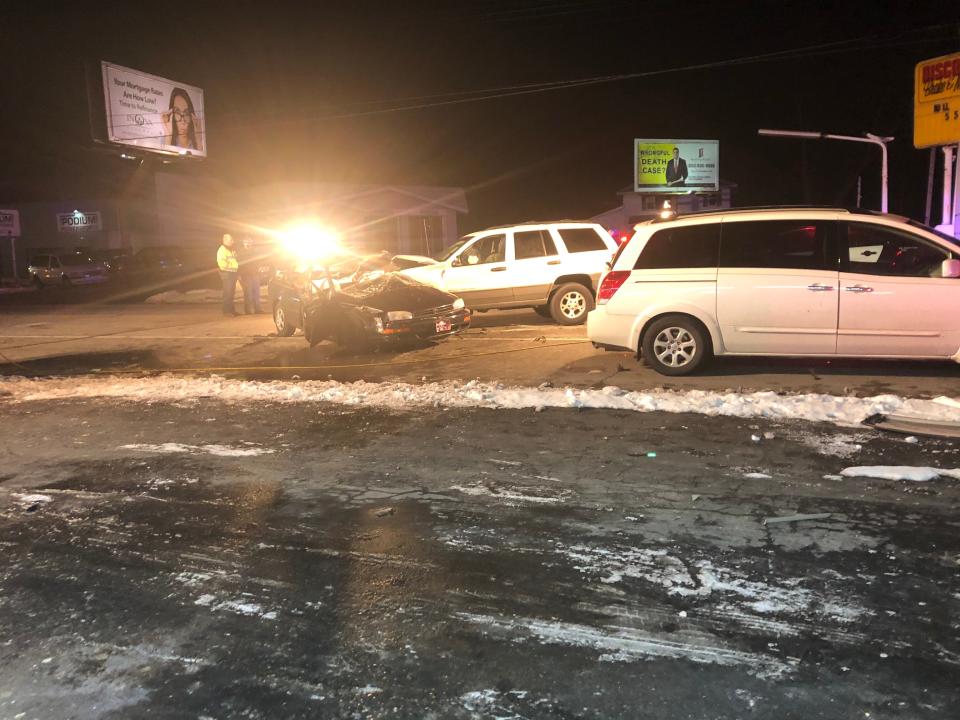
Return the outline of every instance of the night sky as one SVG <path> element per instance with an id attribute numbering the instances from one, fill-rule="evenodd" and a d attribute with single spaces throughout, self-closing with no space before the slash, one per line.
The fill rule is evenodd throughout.
<path id="1" fill-rule="evenodd" d="M 181 169 L 245 185 L 280 180 L 465 186 L 472 212 L 461 223 L 464 229 L 538 218 L 585 217 L 619 204 L 616 193 L 632 182 L 632 138 L 717 138 L 721 144 L 721 178 L 738 184 L 735 204 L 802 203 L 854 204 L 858 174 L 863 176 L 865 207 L 879 203 L 879 154 L 876 147 L 756 137 L 760 127 L 891 135 L 891 211 L 923 219 L 928 153 L 912 148 L 912 69 L 919 60 L 960 50 L 960 2 L 622 2 L 618 0 L 476 0 L 472 2 L 318 2 L 309 7 L 278 2 L 112 4 L 107 2 L 35 3 L 4 11 L 3 108 L 0 124 L 0 203 L 85 197 L 122 190 L 133 167 L 91 142 L 83 67 L 104 60 L 205 88 L 209 159 Z M 633 74 L 640 76 L 543 92 L 512 94 L 518 86 Z M 466 102 L 488 88 L 502 96 Z"/>

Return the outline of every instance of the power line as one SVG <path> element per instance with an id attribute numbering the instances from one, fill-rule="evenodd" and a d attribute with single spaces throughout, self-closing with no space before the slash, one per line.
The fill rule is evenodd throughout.
<path id="1" fill-rule="evenodd" d="M 309 118 L 269 120 L 230 125 L 230 127 L 257 127 L 267 125 L 276 126 L 365 117 L 456 105 L 550 92 L 560 90 L 701 70 L 719 69 L 758 63 L 782 61 L 818 57 L 841 53 L 936 42 L 941 38 L 923 37 L 912 39 L 896 39 L 909 35 L 954 26 L 947 24 L 940 24 L 912 30 L 885 40 L 873 35 L 760 54 L 661 69 L 574 79 L 514 85 L 463 91 L 358 102 L 341 106 L 345 108 L 388 103 L 412 103 L 392 107 L 336 113 Z M 156 136 L 141 136 L 139 140 L 160 139 L 166 135 Z M 114 124 L 114 128 L 130 127 L 140 123 Z"/>

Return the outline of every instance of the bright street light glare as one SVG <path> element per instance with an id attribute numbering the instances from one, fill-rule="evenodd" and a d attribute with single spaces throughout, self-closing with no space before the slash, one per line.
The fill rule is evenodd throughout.
<path id="1" fill-rule="evenodd" d="M 284 249 L 292 255 L 304 261 L 316 261 L 336 255 L 344 252 L 340 244 L 338 235 L 330 229 L 315 221 L 306 220 L 293 223 L 279 233 L 279 239 Z"/>

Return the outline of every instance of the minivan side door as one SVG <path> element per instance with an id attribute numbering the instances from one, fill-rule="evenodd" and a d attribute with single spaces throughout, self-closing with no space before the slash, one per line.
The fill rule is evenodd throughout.
<path id="1" fill-rule="evenodd" d="M 951 357 L 960 349 L 960 279 L 940 277 L 943 260 L 957 257 L 957 253 L 905 229 L 884 226 L 874 223 L 846 222 L 841 225 L 841 260 L 838 353 L 848 355 L 919 357 Z"/>
<path id="2" fill-rule="evenodd" d="M 764 220 L 740 220 L 726 216 L 722 223 L 717 284 L 717 317 L 726 352 L 748 354 L 831 355 L 836 352 L 837 343 L 839 276 L 835 236 L 836 221 L 813 219 Z"/>

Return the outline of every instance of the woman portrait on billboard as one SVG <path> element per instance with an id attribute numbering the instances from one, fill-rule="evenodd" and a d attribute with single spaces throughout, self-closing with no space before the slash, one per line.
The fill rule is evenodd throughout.
<path id="1" fill-rule="evenodd" d="M 184 89 L 178 87 L 173 89 L 170 95 L 169 109 L 161 114 L 164 127 L 164 145 L 203 151 L 203 137 L 202 120 L 195 111 L 193 103 L 189 95 Z"/>

